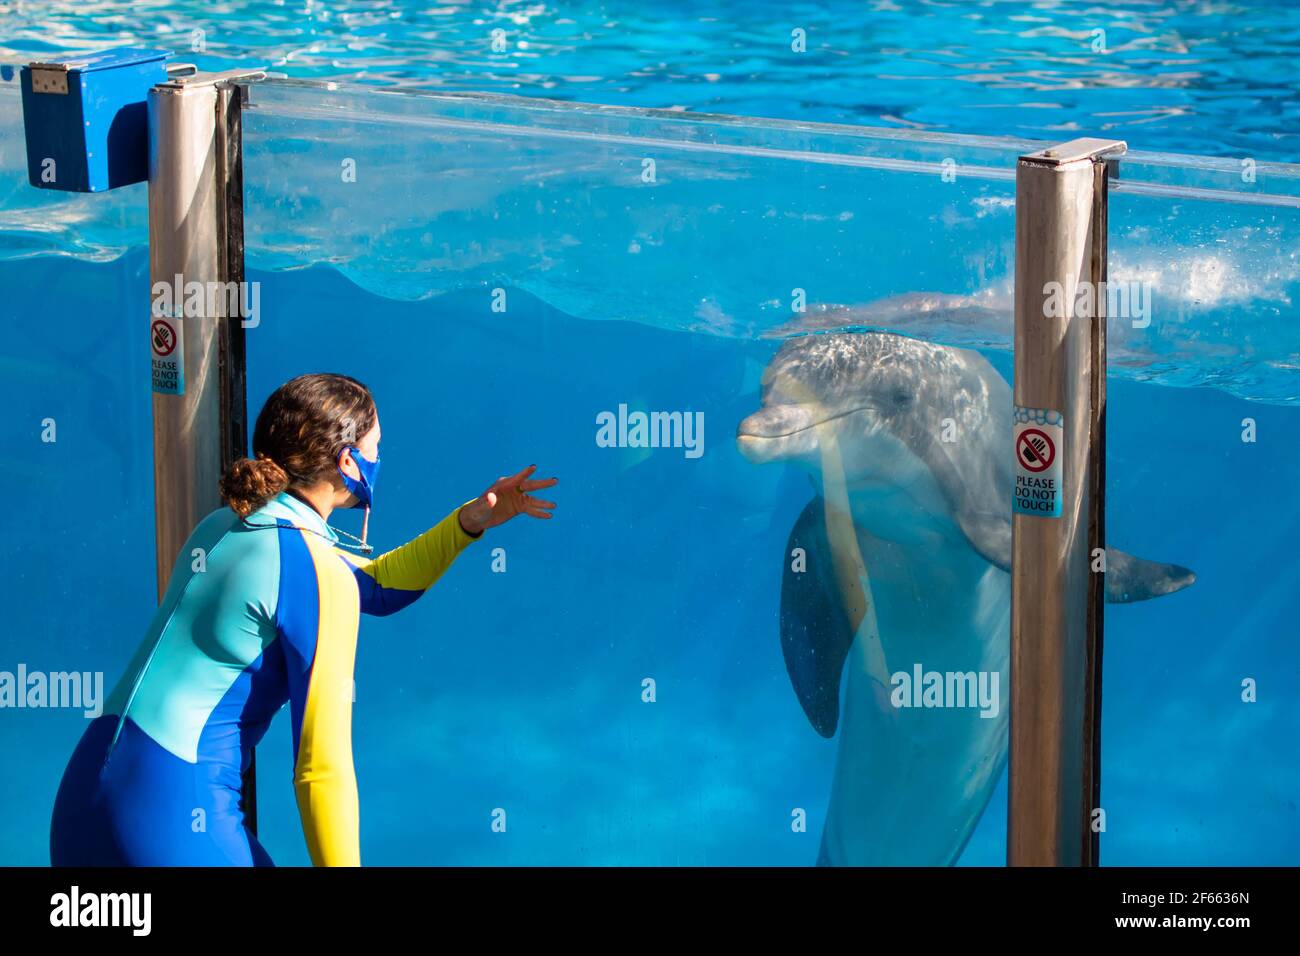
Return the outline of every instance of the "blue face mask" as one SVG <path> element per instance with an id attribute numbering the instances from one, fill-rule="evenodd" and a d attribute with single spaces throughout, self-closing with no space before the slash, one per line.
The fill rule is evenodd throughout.
<path id="1" fill-rule="evenodd" d="M 350 451 L 360 474 L 360 479 L 355 479 L 346 474 L 336 465 L 347 489 L 358 499 L 352 508 L 371 508 L 373 503 L 373 494 L 380 463 L 379 456 L 372 460 L 364 458 L 356 447 L 349 446 L 346 450 Z"/>

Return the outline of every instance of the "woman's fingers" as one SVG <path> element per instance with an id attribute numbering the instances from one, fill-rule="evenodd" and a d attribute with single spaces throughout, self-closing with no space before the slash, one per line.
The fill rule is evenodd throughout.
<path id="1" fill-rule="evenodd" d="M 528 492 L 554 486 L 558 482 L 558 478 L 549 478 L 547 479 L 535 479 L 522 481 L 519 486 L 524 492 Z"/>
<path id="2" fill-rule="evenodd" d="M 505 484 L 516 486 L 525 481 L 536 469 L 537 465 L 530 465 L 516 474 L 500 479 L 497 483 L 498 485 Z"/>
<path id="3" fill-rule="evenodd" d="M 500 478 L 492 487 L 498 490 L 521 493 L 525 493 L 550 487 L 558 483 L 558 478 L 536 479 L 528 478 L 536 469 L 537 465 L 531 465 L 514 475 Z"/>
<path id="4" fill-rule="evenodd" d="M 537 465 L 530 465 L 514 475 L 499 478 L 483 496 L 487 501 L 491 510 L 495 512 L 498 503 L 503 500 L 509 503 L 509 510 L 515 513 L 523 513 L 535 518 L 548 519 L 552 517 L 551 511 L 557 505 L 553 502 L 533 497 L 529 492 L 552 487 L 559 483 L 557 478 L 533 479 L 529 477 L 536 471 Z M 503 513 L 495 519 L 494 523 L 501 523 L 509 519 L 509 514 Z"/>

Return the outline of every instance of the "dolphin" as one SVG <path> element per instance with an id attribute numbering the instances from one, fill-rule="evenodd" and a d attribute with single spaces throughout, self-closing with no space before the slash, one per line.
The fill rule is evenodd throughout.
<path id="1" fill-rule="evenodd" d="M 1009 680 L 1012 394 L 1007 381 L 977 352 L 882 332 L 810 334 L 785 341 L 762 375 L 760 409 L 739 423 L 739 451 L 754 464 L 786 460 L 810 471 L 815 494 L 792 527 L 784 556 L 779 625 L 787 672 L 804 712 L 817 732 L 828 738 L 840 731 L 834 779 L 817 863 L 827 865 L 952 865 L 960 856 L 1007 761 Z M 1173 593 L 1195 582 L 1192 571 L 1107 549 L 1105 599 L 1123 604 Z M 949 691 L 948 706 L 924 706 L 914 679 L 934 672 Z M 839 686 L 847 670 L 842 721 Z"/>
<path id="2" fill-rule="evenodd" d="M 762 337 L 786 339 L 793 335 L 809 332 L 852 331 L 887 329 L 930 338 L 940 337 L 967 345 L 994 346 L 1009 342 L 1014 332 L 1012 319 L 1013 301 L 1009 284 L 1004 287 L 991 287 L 973 295 L 932 292 L 909 292 L 858 305 L 831 303 L 810 304 L 808 310 L 786 323 L 762 333 Z"/>

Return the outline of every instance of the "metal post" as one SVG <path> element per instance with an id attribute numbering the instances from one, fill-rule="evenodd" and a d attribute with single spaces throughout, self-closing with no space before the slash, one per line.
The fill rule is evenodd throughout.
<path id="1" fill-rule="evenodd" d="M 234 459 L 247 454 L 244 330 L 242 320 L 243 286 L 244 279 L 240 89 L 230 81 L 259 74 L 246 71 L 173 77 L 149 91 L 149 189 L 150 269 L 153 302 L 150 337 L 154 360 L 153 398 L 156 555 L 159 600 L 165 594 L 173 567 L 188 536 L 204 516 L 221 506 L 217 482 Z M 245 779 L 245 815 L 251 830 L 256 831 L 255 784 L 251 765 Z M 228 290 L 238 289 L 240 307 L 232 309 Z M 200 299 L 190 296 L 194 289 L 203 290 Z"/>
<path id="2" fill-rule="evenodd" d="M 1013 493 L 1013 529 L 1009 810 L 1007 855 L 1008 865 L 1097 865 L 1099 838 L 1092 825 L 1100 794 L 1100 690 L 1104 578 L 1090 569 L 1096 549 L 1104 549 L 1105 297 L 1107 213 L 1107 158 L 1124 153 L 1124 142 L 1082 139 L 1021 157 L 1017 166 L 1014 366 L 1016 487 Z"/>

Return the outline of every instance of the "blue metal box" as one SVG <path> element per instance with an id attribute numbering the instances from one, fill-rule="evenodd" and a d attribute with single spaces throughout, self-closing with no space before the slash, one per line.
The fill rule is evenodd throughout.
<path id="1" fill-rule="evenodd" d="M 167 80 L 166 59 L 172 51 L 135 47 L 127 47 L 98 53 L 75 56 L 58 63 L 33 63 L 21 69 L 21 86 L 30 184 L 39 188 L 81 192 L 98 192 L 148 179 L 148 124 L 146 100 L 149 88 Z"/>

